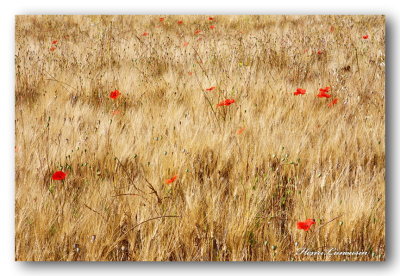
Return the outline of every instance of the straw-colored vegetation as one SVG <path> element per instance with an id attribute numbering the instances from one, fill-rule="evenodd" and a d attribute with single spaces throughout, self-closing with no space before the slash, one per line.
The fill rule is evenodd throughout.
<path id="1" fill-rule="evenodd" d="M 16 194 L 15 249 L 17 260 L 201 261 L 350 260 L 385 260 L 385 151 L 384 122 L 385 40 L 383 16 L 211 16 L 152 16 L 16 16 Z M 295 252 L 305 247 L 312 251 L 325 251 L 335 247 L 338 251 L 367 251 L 367 256 L 306 256 Z M 297 222 L 311 218 L 317 221 L 308 231 L 297 229 Z M 53 173 L 59 170 L 69 173 L 64 180 L 52 180 Z M 331 98 L 318 98 L 319 89 L 328 86 Z M 117 89 L 122 93 L 117 99 L 109 98 L 110 92 Z M 226 99 L 234 99 L 235 103 L 225 106 L 216 106 Z M 295 96 L 296 88 L 306 89 L 306 94 Z M 168 185 L 164 182 L 176 175 L 177 179 Z M 327 106 L 336 97 L 337 105 Z"/>

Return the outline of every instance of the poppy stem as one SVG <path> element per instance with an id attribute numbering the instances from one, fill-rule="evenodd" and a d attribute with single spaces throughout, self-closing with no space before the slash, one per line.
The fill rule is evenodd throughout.
<path id="1" fill-rule="evenodd" d="M 148 219 L 137 224 L 125 232 L 125 234 L 126 234 L 131 231 L 143 224 L 150 221 L 163 218 L 181 218 L 181 216 L 179 215 L 163 215 L 165 216 L 160 216 Z"/>
<path id="2" fill-rule="evenodd" d="M 84 203 L 84 206 L 93 212 L 99 215 L 102 219 L 106 221 L 106 219 L 102 214 L 95 210 L 90 207 Z"/>
<path id="3" fill-rule="evenodd" d="M 318 230 L 331 222 L 332 222 L 337 219 L 343 216 L 344 215 L 340 215 L 332 219 L 324 224 L 320 226 L 319 226 Z"/>
<path id="4" fill-rule="evenodd" d="M 77 88 L 70 85 L 69 84 L 58 80 L 52 75 L 47 71 L 44 68 L 43 70 L 52 78 L 50 79 L 46 79 L 48 80 L 55 81 L 63 85 L 63 86 L 65 85 L 73 89 L 73 90 L 77 90 Z"/>
<path id="5" fill-rule="evenodd" d="M 117 157 L 115 157 L 115 161 L 116 159 L 118 163 L 123 169 L 123 170 L 128 177 L 128 178 L 130 181 L 133 187 L 137 190 L 143 193 L 145 193 L 144 191 L 140 189 L 134 184 L 134 180 L 133 180 L 128 172 L 125 167 Z"/>
<path id="6" fill-rule="evenodd" d="M 139 194 L 131 193 L 122 193 L 124 194 L 119 194 L 113 195 L 113 197 L 124 196 L 130 195 L 135 196 L 139 196 Z"/>
<path id="7" fill-rule="evenodd" d="M 115 244 L 118 244 L 119 241 L 125 238 L 126 235 L 131 231 L 132 231 L 143 224 L 150 221 L 158 219 L 167 218 L 180 218 L 183 216 L 177 215 L 163 215 L 165 216 L 160 216 L 151 218 L 146 220 L 139 223 L 127 230 L 122 234 L 118 240 L 116 240 L 114 244 L 110 247 L 109 252 L 107 252 L 107 255 L 110 251 L 111 249 L 112 251 L 114 247 L 115 249 Z"/>
<path id="8" fill-rule="evenodd" d="M 204 94 L 203 94 L 207 101 L 215 117 L 216 121 L 217 124 L 220 130 L 221 130 L 221 126 L 219 125 L 217 116 L 215 111 L 208 97 Z"/>
<path id="9" fill-rule="evenodd" d="M 155 195 L 157 197 L 158 203 L 162 203 L 162 199 L 161 198 L 158 194 L 155 188 L 154 187 L 147 179 L 144 175 L 143 173 L 143 176 L 142 176 L 147 183 L 149 187 Z"/>
<path id="10" fill-rule="evenodd" d="M 202 65 L 203 62 L 200 56 L 197 51 L 193 46 L 192 48 L 194 51 L 196 55 L 200 61 L 199 63 L 196 59 L 197 64 L 199 65 L 203 72 L 206 76 L 209 81 L 209 77 L 206 71 Z"/>

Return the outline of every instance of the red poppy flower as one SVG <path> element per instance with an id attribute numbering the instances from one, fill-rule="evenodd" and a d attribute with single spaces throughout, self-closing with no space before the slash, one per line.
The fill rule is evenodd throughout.
<path id="1" fill-rule="evenodd" d="M 235 100 L 233 99 L 226 99 L 226 100 L 221 102 L 216 105 L 219 106 L 228 106 L 232 104 L 233 103 L 235 103 Z"/>
<path id="2" fill-rule="evenodd" d="M 217 87 L 213 86 L 204 90 L 209 91 L 211 91 L 215 89 Z"/>
<path id="3" fill-rule="evenodd" d="M 329 92 L 330 88 L 331 87 L 327 87 L 319 89 L 321 93 L 322 92 L 326 92 L 324 93 Z"/>
<path id="4" fill-rule="evenodd" d="M 53 47 L 50 47 L 50 51 L 52 51 L 52 52 L 56 50 L 57 48 L 55 46 L 51 46 Z"/>
<path id="5" fill-rule="evenodd" d="M 246 128 L 240 128 L 237 132 L 237 134 L 242 134 L 245 129 Z"/>
<path id="6" fill-rule="evenodd" d="M 193 72 L 188 72 L 188 75 L 191 76 L 192 76 Z"/>
<path id="7" fill-rule="evenodd" d="M 53 40 L 51 44 L 55 45 L 56 44 L 58 43 L 58 40 Z"/>
<path id="8" fill-rule="evenodd" d="M 207 19 L 211 21 L 215 19 L 213 17 L 209 17 L 209 18 Z"/>
<path id="9" fill-rule="evenodd" d="M 315 225 L 315 219 L 307 219 L 306 221 L 302 222 L 297 222 L 297 229 L 308 231 L 311 227 L 314 223 Z"/>
<path id="10" fill-rule="evenodd" d="M 215 27 L 215 25 L 211 25 L 210 28 L 210 29 L 214 29 Z"/>
<path id="11" fill-rule="evenodd" d="M 189 45 L 189 42 L 184 42 L 183 45 L 185 47 Z"/>
<path id="12" fill-rule="evenodd" d="M 201 30 L 197 30 L 193 33 L 198 34 L 203 31 L 201 31 Z"/>
<path id="13" fill-rule="evenodd" d="M 55 180 L 64 180 L 66 178 L 67 174 L 62 171 L 57 171 L 52 175 L 52 179 Z"/>
<path id="14" fill-rule="evenodd" d="M 183 20 L 180 20 L 176 22 L 179 24 L 183 24 Z"/>
<path id="15" fill-rule="evenodd" d="M 330 88 L 331 87 L 326 87 L 324 88 L 319 89 L 320 93 L 316 96 L 322 98 L 329 98 L 332 96 L 326 93 L 329 92 Z"/>
<path id="16" fill-rule="evenodd" d="M 336 98 L 332 100 L 332 102 L 328 104 L 328 107 L 332 107 L 334 105 L 338 103 L 338 98 Z"/>
<path id="17" fill-rule="evenodd" d="M 166 19 L 164 18 L 159 18 L 159 21 L 162 22 Z"/>
<path id="18" fill-rule="evenodd" d="M 330 28 L 330 32 L 334 32 L 335 29 L 334 26 L 331 26 Z"/>
<path id="19" fill-rule="evenodd" d="M 166 185 L 167 184 L 170 184 L 174 182 L 177 178 L 177 175 L 173 176 L 172 178 L 168 179 L 165 180 Z"/>
<path id="20" fill-rule="evenodd" d="M 317 97 L 322 98 L 329 98 L 332 96 L 328 94 L 327 94 L 324 92 L 320 92 L 317 96 Z"/>
<path id="21" fill-rule="evenodd" d="M 307 92 L 306 91 L 305 89 L 297 88 L 296 92 L 294 92 L 294 95 L 303 95 Z"/>
<path id="22" fill-rule="evenodd" d="M 150 34 L 147 32 L 145 32 L 141 35 L 144 36 L 148 36 Z"/>
<path id="23" fill-rule="evenodd" d="M 367 35 L 362 36 L 363 39 L 368 39 L 370 37 Z"/>
<path id="24" fill-rule="evenodd" d="M 324 51 L 318 50 L 317 53 L 319 55 L 321 55 L 323 52 Z"/>
<path id="25" fill-rule="evenodd" d="M 119 97 L 121 93 L 120 92 L 119 90 L 115 90 L 111 92 L 110 93 L 109 97 L 113 99 L 115 99 Z"/>

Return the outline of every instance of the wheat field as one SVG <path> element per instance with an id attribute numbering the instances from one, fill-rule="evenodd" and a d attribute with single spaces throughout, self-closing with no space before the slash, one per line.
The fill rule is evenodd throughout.
<path id="1" fill-rule="evenodd" d="M 385 257 L 385 16 L 300 16 L 234 15 L 62 16 L 18 15 L 16 19 L 15 46 L 15 137 L 15 259 L 19 261 L 383 261 Z M 337 252 L 367 252 L 361 255 L 304 253 L 330 250 Z M 309 229 L 298 229 L 298 222 L 315 219 Z M 63 171 L 67 176 L 62 180 L 53 180 L 55 171 Z M 325 87 L 330 98 L 317 96 Z M 295 96 L 299 88 L 307 91 Z"/>

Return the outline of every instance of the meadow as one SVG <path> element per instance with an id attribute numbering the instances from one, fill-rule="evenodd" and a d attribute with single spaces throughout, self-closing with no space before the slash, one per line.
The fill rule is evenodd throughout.
<path id="1" fill-rule="evenodd" d="M 15 48 L 15 259 L 19 261 L 381 261 L 385 259 L 385 16 L 375 16 L 193 15 L 81 16 L 18 15 L 16 19 Z M 304 248 L 314 251 L 367 252 L 363 255 L 309 255 L 301 253 Z"/>

